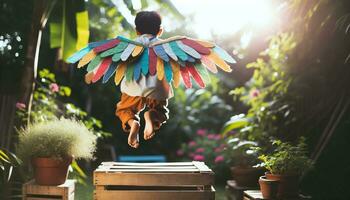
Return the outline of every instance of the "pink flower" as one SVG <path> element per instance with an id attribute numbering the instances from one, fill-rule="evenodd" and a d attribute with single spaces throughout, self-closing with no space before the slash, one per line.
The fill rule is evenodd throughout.
<path id="1" fill-rule="evenodd" d="M 215 140 L 220 140 L 222 138 L 220 134 L 218 134 L 215 136 Z"/>
<path id="2" fill-rule="evenodd" d="M 191 147 L 196 146 L 196 142 L 195 141 L 191 141 L 188 143 L 189 147 Z"/>
<path id="3" fill-rule="evenodd" d="M 202 153 L 206 150 L 203 148 L 197 148 L 196 151 L 196 153 Z"/>
<path id="4" fill-rule="evenodd" d="M 222 151 L 222 147 L 218 147 L 214 149 L 214 152 L 218 153 Z"/>
<path id="5" fill-rule="evenodd" d="M 202 155 L 195 155 L 193 159 L 197 161 L 204 161 L 204 156 Z"/>
<path id="6" fill-rule="evenodd" d="M 197 135 L 201 136 L 205 136 L 206 134 L 206 130 L 204 129 L 198 129 L 197 131 Z"/>
<path id="7" fill-rule="evenodd" d="M 214 162 L 217 163 L 224 161 L 224 157 L 221 155 L 218 156 L 217 155 Z"/>
<path id="8" fill-rule="evenodd" d="M 177 156 L 183 156 L 184 154 L 185 153 L 181 150 L 177 150 L 177 153 L 176 151 Z"/>
<path id="9" fill-rule="evenodd" d="M 52 93 L 53 92 L 58 92 L 59 90 L 59 86 L 55 83 L 51 83 L 49 86 L 49 87 Z"/>
<path id="10" fill-rule="evenodd" d="M 206 137 L 208 137 L 208 139 L 215 139 L 216 137 L 216 135 L 214 134 L 210 134 Z"/>
<path id="11" fill-rule="evenodd" d="M 24 110 L 26 107 L 27 106 L 23 103 L 19 102 L 16 103 L 16 108 L 22 110 Z"/>
<path id="12" fill-rule="evenodd" d="M 254 89 L 250 91 L 250 97 L 253 98 L 254 98 L 260 95 L 260 91 L 258 89 Z"/>

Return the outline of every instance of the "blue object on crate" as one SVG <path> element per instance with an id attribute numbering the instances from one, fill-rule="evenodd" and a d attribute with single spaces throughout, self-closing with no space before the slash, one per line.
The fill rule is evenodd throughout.
<path id="1" fill-rule="evenodd" d="M 142 156 L 119 156 L 118 159 L 119 162 L 166 162 L 166 157 L 163 155 L 144 155 Z"/>

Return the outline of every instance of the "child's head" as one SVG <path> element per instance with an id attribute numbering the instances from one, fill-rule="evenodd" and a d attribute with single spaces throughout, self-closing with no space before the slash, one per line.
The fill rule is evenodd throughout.
<path id="1" fill-rule="evenodd" d="M 139 34 L 146 34 L 157 35 L 161 33 L 161 27 L 160 29 L 161 22 L 161 18 L 159 14 L 157 12 L 153 11 L 140 11 L 142 12 L 138 12 L 135 19 L 136 30 L 138 33 Z"/>

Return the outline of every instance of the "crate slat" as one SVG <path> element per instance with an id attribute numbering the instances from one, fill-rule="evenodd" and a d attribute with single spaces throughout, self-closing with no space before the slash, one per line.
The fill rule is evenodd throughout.
<path id="1" fill-rule="evenodd" d="M 94 185 L 134 185 L 149 186 L 166 185 L 170 186 L 183 185 L 214 185 L 214 179 L 213 174 L 189 173 L 114 173 L 94 172 Z"/>
<path id="2" fill-rule="evenodd" d="M 127 166 L 121 165 L 123 166 L 101 166 L 97 169 L 105 169 L 103 170 L 110 169 L 198 169 L 197 167 L 193 166 Z"/>
<path id="3" fill-rule="evenodd" d="M 120 165 L 129 166 L 193 166 L 193 162 L 176 162 L 158 163 L 140 163 L 122 162 L 103 162 L 102 161 L 101 166 L 116 166 Z"/>
<path id="4" fill-rule="evenodd" d="M 111 191 L 101 192 L 95 193 L 95 200 L 106 200 L 110 199 L 117 200 L 141 200 L 139 199 L 146 200 L 177 200 L 181 199 L 188 200 L 186 199 L 195 200 L 214 200 L 215 198 L 215 190 L 213 189 L 210 191 L 184 191 L 180 190 L 174 191 L 175 190 L 167 191 L 132 191 L 126 191 L 128 190 L 120 191 Z"/>

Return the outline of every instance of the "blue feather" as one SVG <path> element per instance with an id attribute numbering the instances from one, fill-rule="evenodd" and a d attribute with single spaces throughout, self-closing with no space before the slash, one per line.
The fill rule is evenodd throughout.
<path id="1" fill-rule="evenodd" d="M 174 42 L 170 42 L 169 44 L 173 51 L 182 61 L 186 61 L 188 58 L 187 54 L 177 45 L 176 41 L 172 41 Z"/>
<path id="2" fill-rule="evenodd" d="M 75 53 L 67 59 L 67 62 L 70 63 L 76 63 L 78 61 L 88 53 L 91 49 L 92 48 L 89 48 L 88 46 L 84 48 Z"/>
<path id="3" fill-rule="evenodd" d="M 189 56 L 188 57 L 187 61 L 190 62 L 195 62 L 196 61 L 193 57 Z"/>
<path id="4" fill-rule="evenodd" d="M 118 64 L 118 62 L 112 62 L 105 74 L 104 74 L 103 78 L 102 83 L 105 83 L 112 77 L 116 70 L 116 68 Z"/>
<path id="5" fill-rule="evenodd" d="M 169 57 L 164 49 L 162 45 L 155 45 L 157 46 L 153 46 L 155 47 L 153 48 L 157 56 L 164 60 L 164 61 L 169 62 Z"/>
<path id="6" fill-rule="evenodd" d="M 213 49 L 215 53 L 216 53 L 220 56 L 219 57 L 226 61 L 230 63 L 236 63 L 236 61 L 224 50 L 220 47 L 216 45 Z"/>
<path id="7" fill-rule="evenodd" d="M 171 66 L 169 62 L 164 62 L 164 70 L 166 79 L 168 83 L 170 83 L 173 77 Z"/>
<path id="8" fill-rule="evenodd" d="M 135 81 L 139 80 L 139 79 L 141 75 L 141 65 L 139 64 L 140 60 L 138 63 L 137 62 L 134 68 L 134 77 L 133 75 Z"/>

